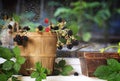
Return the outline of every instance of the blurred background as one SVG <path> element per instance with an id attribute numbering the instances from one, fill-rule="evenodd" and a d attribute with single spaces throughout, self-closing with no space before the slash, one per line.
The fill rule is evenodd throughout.
<path id="1" fill-rule="evenodd" d="M 74 34 L 81 42 L 101 42 L 118 43 L 120 40 L 120 4 L 119 6 L 120 0 L 0 0 L 0 29 L 2 29 L 2 27 L 5 23 L 4 18 L 7 17 L 5 18 L 13 17 L 15 21 L 19 22 L 21 26 L 25 26 L 27 25 L 31 27 L 31 31 L 34 31 L 35 27 L 41 24 L 45 25 L 43 20 L 45 19 L 43 18 L 49 18 L 49 19 L 52 23 L 56 23 L 57 22 L 56 19 L 57 17 L 61 17 L 65 19 L 67 22 L 67 27 L 73 30 Z"/>

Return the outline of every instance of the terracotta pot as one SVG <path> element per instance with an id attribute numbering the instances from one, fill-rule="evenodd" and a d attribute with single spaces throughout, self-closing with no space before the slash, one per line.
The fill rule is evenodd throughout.
<path id="1" fill-rule="evenodd" d="M 94 77 L 93 73 L 95 72 L 96 68 L 100 66 L 101 65 L 106 65 L 107 64 L 106 59 L 113 58 L 118 60 L 119 61 L 120 61 L 120 57 L 118 53 L 104 52 L 106 53 L 92 52 L 78 52 L 78 56 L 80 59 L 81 64 L 82 74 L 92 77 Z"/>
<path id="2" fill-rule="evenodd" d="M 21 51 L 21 56 L 24 56 L 26 58 L 26 62 L 22 65 L 22 67 L 20 71 L 20 74 L 25 75 L 30 75 L 31 73 L 31 71 L 25 69 L 35 68 L 33 67 L 35 67 L 35 63 L 38 62 L 42 63 L 42 66 L 49 69 L 51 72 L 52 75 L 54 63 L 56 55 L 56 47 L 57 49 L 56 45 L 57 41 L 56 35 L 55 33 L 47 32 L 38 33 L 36 32 L 28 32 L 26 35 L 29 39 L 25 46 L 19 46 Z"/>

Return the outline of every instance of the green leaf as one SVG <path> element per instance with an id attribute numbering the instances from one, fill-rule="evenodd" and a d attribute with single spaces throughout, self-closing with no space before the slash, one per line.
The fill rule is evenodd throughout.
<path id="1" fill-rule="evenodd" d="M 16 58 L 16 62 L 20 64 L 26 63 L 25 62 L 25 58 L 20 56 Z"/>
<path id="2" fill-rule="evenodd" d="M 72 10 L 68 8 L 64 8 L 60 7 L 62 8 L 58 8 L 56 12 L 54 14 L 55 17 L 61 15 L 59 14 L 67 13 L 71 11 Z"/>
<path id="3" fill-rule="evenodd" d="M 13 17 L 15 21 L 20 22 L 20 16 L 16 14 L 13 14 Z"/>
<path id="4" fill-rule="evenodd" d="M 63 60 L 60 60 L 58 64 L 59 64 L 60 67 L 64 67 L 66 63 L 66 61 L 62 59 Z"/>
<path id="5" fill-rule="evenodd" d="M 55 62 L 55 68 L 59 68 L 59 64 Z"/>
<path id="6" fill-rule="evenodd" d="M 3 64 L 2 69 L 5 70 L 11 70 L 13 66 L 14 62 L 12 61 L 5 61 Z"/>
<path id="7" fill-rule="evenodd" d="M 35 81 L 42 81 L 42 78 L 40 76 L 36 78 Z"/>
<path id="8" fill-rule="evenodd" d="M 88 42 L 91 38 L 91 34 L 88 32 L 84 32 L 86 33 L 83 33 L 82 37 L 83 41 Z"/>
<path id="9" fill-rule="evenodd" d="M 20 72 L 19 71 L 21 67 L 22 66 L 18 63 L 15 63 L 14 68 L 16 72 Z"/>
<path id="10" fill-rule="evenodd" d="M 42 63 L 36 62 L 35 66 L 37 71 L 40 72 L 41 72 L 42 65 L 40 64 Z"/>
<path id="11" fill-rule="evenodd" d="M 6 75 L 4 74 L 0 74 L 0 81 L 7 81 L 8 79 Z"/>
<path id="12" fill-rule="evenodd" d="M 19 56 L 20 56 L 20 50 L 18 46 L 17 46 L 13 48 L 13 51 L 16 57 Z"/>
<path id="13" fill-rule="evenodd" d="M 42 76 L 39 76 L 43 79 L 46 79 L 46 74 L 44 73 L 39 74 Z"/>
<path id="14" fill-rule="evenodd" d="M 116 10 L 118 11 L 116 12 L 120 13 L 120 8 Z"/>
<path id="15" fill-rule="evenodd" d="M 17 81 L 21 81 L 17 79 L 19 78 L 15 77 L 12 77 L 12 81 Z"/>
<path id="16" fill-rule="evenodd" d="M 120 69 L 120 64 L 117 60 L 113 59 L 107 59 L 107 63 L 110 68 L 111 71 L 119 71 Z"/>
<path id="17" fill-rule="evenodd" d="M 102 65 L 98 67 L 94 73 L 95 76 L 102 79 L 107 79 L 111 73 L 113 73 L 108 66 Z"/>
<path id="18" fill-rule="evenodd" d="M 50 70 L 46 68 L 44 73 L 46 74 L 50 74 Z"/>
<path id="19" fill-rule="evenodd" d="M 35 78 L 39 77 L 39 73 L 37 71 L 33 71 L 35 72 L 32 72 L 30 76 L 32 77 L 30 78 Z"/>
<path id="20" fill-rule="evenodd" d="M 14 55 L 11 51 L 10 49 L 4 47 L 0 47 L 0 55 L 2 58 L 10 60 L 13 56 Z"/>
<path id="21" fill-rule="evenodd" d="M 54 69 L 53 74 L 55 75 L 59 75 L 60 74 L 60 70 L 56 69 Z"/>
<path id="22" fill-rule="evenodd" d="M 64 75 L 69 75 L 67 74 L 73 70 L 73 69 L 71 65 L 65 65 L 62 69 L 62 70 L 61 74 Z"/>
<path id="23" fill-rule="evenodd" d="M 45 72 L 46 68 L 42 67 L 41 68 L 40 72 L 43 73 Z M 39 67 L 39 69 L 40 69 L 40 68 Z"/>

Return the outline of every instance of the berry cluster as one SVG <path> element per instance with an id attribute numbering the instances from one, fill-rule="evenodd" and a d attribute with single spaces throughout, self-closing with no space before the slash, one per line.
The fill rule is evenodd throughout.
<path id="1" fill-rule="evenodd" d="M 36 29 L 37 32 L 40 32 L 44 30 L 46 32 L 55 32 L 57 35 L 58 40 L 57 43 L 57 48 L 61 50 L 62 49 L 64 45 L 66 45 L 68 49 L 72 49 L 72 47 L 78 45 L 79 43 L 80 42 L 76 39 L 75 38 L 73 35 L 73 34 L 72 30 L 68 29 L 66 26 L 66 21 L 62 18 L 60 17 L 57 19 L 58 23 L 59 24 L 55 25 L 50 22 L 50 25 L 46 27 L 44 27 L 41 25 L 39 25 Z M 49 21 L 46 17 L 44 21 L 47 25 Z M 64 43 L 60 40 L 64 40 L 65 38 L 66 43 Z"/>
<path id="2" fill-rule="evenodd" d="M 55 32 L 56 32 L 58 37 L 57 36 L 58 40 L 57 45 L 58 49 L 62 50 L 60 49 L 62 49 L 65 44 L 68 49 L 72 49 L 74 45 L 75 46 L 79 44 L 79 42 L 74 36 L 72 30 L 71 30 L 66 27 L 66 23 L 64 19 L 63 18 L 59 18 L 57 19 L 58 23 L 56 26 L 55 26 L 51 24 L 50 28 Z M 61 40 L 62 40 L 65 39 L 65 43 L 62 42 Z"/>
<path id="3" fill-rule="evenodd" d="M 14 41 L 18 44 L 16 45 L 21 45 L 25 46 L 29 38 L 26 36 L 25 37 L 26 32 L 24 35 L 18 34 L 16 34 L 15 38 L 14 36 Z M 20 32 L 23 32 L 21 33 L 29 31 L 31 29 L 27 26 L 23 27 L 21 30 L 20 28 Z"/>
<path id="4" fill-rule="evenodd" d="M 18 34 L 14 37 L 14 41 L 18 44 L 16 45 L 23 45 L 24 46 L 28 40 L 28 37 L 26 36 L 22 36 Z"/>

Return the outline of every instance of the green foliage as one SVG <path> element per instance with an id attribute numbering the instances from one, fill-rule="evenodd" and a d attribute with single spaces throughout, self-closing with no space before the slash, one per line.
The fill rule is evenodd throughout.
<path id="1" fill-rule="evenodd" d="M 105 30 L 107 30 L 109 26 L 109 23 L 110 17 L 116 13 L 119 13 L 120 11 L 120 9 L 116 7 L 113 7 L 112 3 L 114 2 L 112 1 L 87 1 L 83 0 L 79 1 L 79 0 L 75 2 L 73 2 L 69 5 L 71 6 L 65 6 L 57 8 L 57 9 L 54 14 L 55 17 L 60 16 L 65 18 L 70 22 L 68 27 L 72 25 L 74 25 L 74 27 L 72 27 L 76 30 L 72 32 L 76 32 L 80 34 L 79 36 L 83 39 L 81 40 L 88 42 L 91 38 L 92 37 L 91 32 L 93 31 L 91 31 L 93 27 L 91 27 L 95 24 L 99 25 L 97 26 L 103 28 Z M 87 37 L 84 37 L 84 34 L 85 36 L 87 32 L 88 33 L 89 31 L 89 36 L 87 33 Z M 71 21 L 75 21 L 76 22 L 71 22 Z M 111 7 L 112 5 L 112 9 Z"/>
<path id="2" fill-rule="evenodd" d="M 64 76 L 69 74 L 73 69 L 74 68 L 70 65 L 66 65 L 66 61 L 62 59 L 63 60 L 61 60 L 57 63 L 55 63 L 54 75 L 60 75 L 58 74 L 64 75 Z"/>
<path id="3" fill-rule="evenodd" d="M 12 75 L 18 74 L 19 71 L 21 67 L 21 65 L 25 62 L 25 58 L 21 57 L 20 54 L 20 50 L 17 46 L 12 49 L 7 48 L 3 47 L 0 47 L 0 57 L 6 60 L 4 61 L 6 62 L 1 63 L 0 66 L 0 77 L 4 77 L 2 78 L 0 78 L 0 81 L 6 81 L 10 78 L 12 78 L 12 81 L 19 81 L 14 77 Z M 12 60 L 13 59 L 15 60 Z"/>
<path id="4" fill-rule="evenodd" d="M 19 14 L 13 14 L 13 19 L 18 22 L 19 22 L 19 23 L 22 27 L 27 26 L 31 27 L 30 28 L 30 31 L 35 31 L 35 27 L 36 27 L 40 24 L 38 23 L 33 22 L 33 19 L 35 15 L 35 13 L 31 12 L 25 12 L 18 15 Z"/>
<path id="5" fill-rule="evenodd" d="M 42 66 L 41 63 L 37 62 L 35 66 L 35 70 L 32 72 L 30 76 L 33 78 L 35 78 L 35 81 L 42 81 L 42 79 L 46 79 L 47 74 L 51 73 L 50 72 L 50 71 Z"/>
<path id="6" fill-rule="evenodd" d="M 107 65 L 102 65 L 98 67 L 94 73 L 95 76 L 99 78 L 104 79 L 108 81 L 119 81 L 120 79 L 120 72 L 119 74 L 120 68 L 120 64 L 117 60 L 113 59 L 107 59 Z"/>

